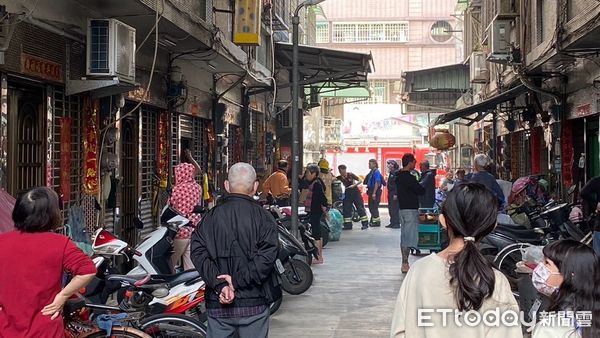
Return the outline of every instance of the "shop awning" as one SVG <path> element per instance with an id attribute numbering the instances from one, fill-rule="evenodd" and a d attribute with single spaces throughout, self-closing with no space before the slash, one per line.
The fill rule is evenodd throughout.
<path id="1" fill-rule="evenodd" d="M 501 93 L 479 103 L 441 115 L 431 124 L 435 125 L 444 124 L 460 118 L 464 118 L 466 119 L 470 116 L 477 113 L 479 115 L 474 118 L 469 120 L 472 122 L 479 121 L 485 117 L 489 110 L 495 109 L 497 105 L 513 99 L 526 92 L 527 88 L 521 84 L 505 92 Z"/>
<path id="2" fill-rule="evenodd" d="M 318 89 L 320 95 L 324 96 L 349 97 L 368 97 L 367 75 L 373 70 L 372 58 L 371 54 L 366 54 L 300 45 L 299 50 L 299 86 L 310 86 Z M 275 56 L 281 66 L 292 71 L 292 44 L 286 43 L 277 43 L 275 49 Z M 291 82 L 278 86 L 278 90 L 293 86 Z"/>
<path id="3" fill-rule="evenodd" d="M 404 100 L 406 114 L 431 113 L 439 113 L 452 111 L 458 98 L 470 88 L 469 75 L 469 67 L 462 64 L 455 64 L 445 66 L 415 71 L 404 72 L 402 75 L 403 79 L 402 86 L 402 93 Z"/>

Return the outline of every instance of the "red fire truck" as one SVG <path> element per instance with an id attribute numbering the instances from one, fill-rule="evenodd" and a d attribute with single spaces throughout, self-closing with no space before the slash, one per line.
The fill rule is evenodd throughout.
<path id="1" fill-rule="evenodd" d="M 339 175 L 337 167 L 342 164 L 347 165 L 348 171 L 355 174 L 364 180 L 369 171 L 368 166 L 368 160 L 375 159 L 378 161 L 380 170 L 387 180 L 387 166 L 386 164 L 388 160 L 395 160 L 401 165 L 402 156 L 407 153 L 413 153 L 417 160 L 417 171 L 418 165 L 423 159 L 428 159 L 433 169 L 437 167 L 436 186 L 438 186 L 446 174 L 441 159 L 440 153 L 434 149 L 424 145 L 420 146 L 419 145 L 412 147 L 349 147 L 344 151 L 330 151 L 326 152 L 326 158 L 329 162 L 334 174 Z M 382 196 L 382 204 L 387 204 L 387 188 L 384 188 Z M 368 202 L 366 194 L 363 194 L 364 203 Z M 363 186 L 363 193 L 367 187 Z"/>

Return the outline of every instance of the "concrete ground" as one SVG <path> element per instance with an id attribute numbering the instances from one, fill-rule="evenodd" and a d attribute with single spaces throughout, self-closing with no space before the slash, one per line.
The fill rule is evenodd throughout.
<path id="1" fill-rule="evenodd" d="M 353 231 L 343 231 L 340 242 L 330 242 L 324 251 L 325 265 L 313 265 L 314 279 L 312 287 L 304 294 L 295 296 L 285 294 L 282 306 L 276 314 L 271 317 L 270 337 L 279 338 L 308 337 L 312 338 L 341 337 L 389 337 L 392 315 L 396 299 L 403 277 L 401 271 L 400 230 L 384 228 L 390 221 L 386 210 L 382 208 L 382 227 L 360 231 L 360 225 L 355 223 Z"/>

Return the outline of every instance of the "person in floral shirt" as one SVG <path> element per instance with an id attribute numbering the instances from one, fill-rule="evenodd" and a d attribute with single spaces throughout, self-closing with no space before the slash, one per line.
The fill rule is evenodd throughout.
<path id="1" fill-rule="evenodd" d="M 173 266 L 177 266 L 182 259 L 184 271 L 195 268 L 190 258 L 190 238 L 196 226 L 200 223 L 201 215 L 193 212 L 196 205 L 200 204 L 202 195 L 202 188 L 195 180 L 195 175 L 200 172 L 200 167 L 191 155 L 190 150 L 185 150 L 181 157 L 181 163 L 174 168 L 175 183 L 173 187 L 170 202 L 171 207 L 176 210 L 185 217 L 189 219 L 190 223 L 179 230 L 174 241 L 174 252 L 172 256 L 172 260 Z"/>

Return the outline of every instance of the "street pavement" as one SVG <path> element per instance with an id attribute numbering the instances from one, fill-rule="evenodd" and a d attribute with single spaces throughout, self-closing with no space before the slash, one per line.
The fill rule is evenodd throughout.
<path id="1" fill-rule="evenodd" d="M 382 227 L 360 231 L 360 225 L 356 222 L 352 231 L 343 231 L 340 242 L 330 242 L 324 251 L 325 264 L 321 265 L 313 265 L 314 279 L 312 287 L 304 294 L 295 296 L 285 294 L 282 305 L 278 312 L 271 317 L 270 338 L 283 338 L 306 337 L 312 338 L 347 337 L 357 338 L 368 337 L 389 337 L 392 315 L 396 299 L 403 277 L 401 271 L 400 230 L 384 228 L 389 222 L 387 210 L 381 209 Z"/>

